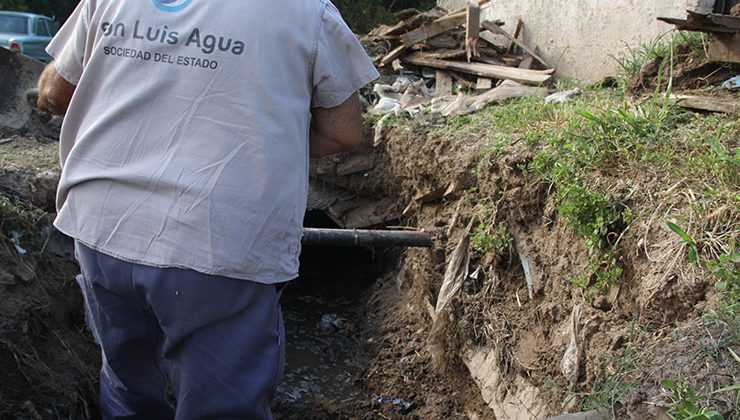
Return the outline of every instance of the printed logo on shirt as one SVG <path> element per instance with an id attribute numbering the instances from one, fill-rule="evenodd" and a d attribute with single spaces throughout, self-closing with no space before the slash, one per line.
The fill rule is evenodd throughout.
<path id="1" fill-rule="evenodd" d="M 161 10 L 167 12 L 177 12 L 182 10 L 189 6 L 192 0 L 152 0 L 155 6 Z"/>

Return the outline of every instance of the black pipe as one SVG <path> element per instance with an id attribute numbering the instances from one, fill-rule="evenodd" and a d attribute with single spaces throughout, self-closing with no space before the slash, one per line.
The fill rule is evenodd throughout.
<path id="1" fill-rule="evenodd" d="M 331 229 L 303 228 L 302 245 L 325 246 L 362 247 L 380 248 L 389 247 L 432 247 L 433 243 L 432 237 L 429 233 L 417 231 L 362 230 L 350 229 Z"/>

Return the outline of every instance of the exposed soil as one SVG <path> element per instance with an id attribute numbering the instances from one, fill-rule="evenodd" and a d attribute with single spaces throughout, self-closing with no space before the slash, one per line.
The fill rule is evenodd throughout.
<path id="1" fill-rule="evenodd" d="M 67 419 L 93 419 L 98 417 L 96 407 L 98 353 L 86 331 L 82 311 L 82 298 L 74 279 L 77 269 L 68 259 L 45 252 L 37 253 L 30 251 L 23 256 L 13 243 L 3 239 L 0 249 L 0 299 L 3 303 L 0 309 L 0 369 L 3 373 L 3 379 L 0 383 L 0 418 L 7 419 L 27 418 L 32 419 L 62 418 Z M 26 240 L 27 234 L 18 243 L 30 250 L 41 244 Z"/>
<path id="2" fill-rule="evenodd" d="M 345 402 L 320 397 L 277 405 L 277 418 L 290 419 L 535 419 L 583 409 L 612 407 L 615 418 L 662 418 L 675 397 L 661 386 L 661 380 L 670 379 L 711 397 L 710 405 L 729 419 L 740 418 L 738 391 L 711 395 L 711 391 L 738 383 L 740 369 L 726 342 L 736 331 L 725 322 L 705 317 L 717 300 L 713 276 L 685 264 L 686 244 L 662 222 L 668 215 L 688 217 L 693 210 L 690 194 L 673 194 L 675 187 L 655 180 L 658 175 L 638 171 L 594 174 L 594 183 L 608 184 L 618 201 L 640 211 L 631 227 L 618 228 L 622 274 L 616 286 L 592 295 L 570 282 L 587 274 L 588 248 L 583 238 L 559 217 L 552 187 L 522 170 L 535 156 L 531 149 L 517 142 L 504 155 L 487 155 L 484 133 L 462 139 L 429 134 L 429 128 L 446 124 L 446 120 L 424 115 L 389 129 L 375 148 L 371 126 L 357 155 L 374 155 L 375 168 L 345 177 L 335 174 L 348 155 L 313 162 L 312 177 L 379 199 L 390 199 L 402 219 L 392 223 L 421 228 L 435 235 L 434 248 L 405 251 L 385 267 L 375 284 L 364 291 L 356 309 L 364 323 L 353 326 L 352 339 L 364 343 L 359 350 L 367 364 L 352 380 L 362 396 Z M 0 366 L 5 380 L 0 383 L 0 418 L 96 418 L 98 352 L 84 326 L 81 298 L 73 279 L 77 271 L 63 240 L 50 235 L 48 216 L 37 209 L 26 215 L 34 223 L 20 222 L 3 213 L 0 255 Z M 57 174 L 56 145 L 31 129 L 7 134 L 0 148 L 3 194 L 23 203 L 18 207 L 51 210 Z M 483 207 L 495 211 L 486 217 L 489 223 L 505 226 L 512 240 L 501 254 L 470 251 L 469 274 L 445 310 L 435 310 L 447 266 L 458 245 L 479 218 Z M 694 61 L 689 53 L 674 72 L 674 88 L 695 89 L 724 80 L 738 71 Z M 647 66 L 633 82 L 630 92 L 635 95 L 653 92 L 658 71 Z M 594 390 L 609 382 L 632 388 L 628 393 L 614 391 L 613 400 L 593 399 Z M 729 212 L 717 207 L 705 223 L 726 224 Z"/>

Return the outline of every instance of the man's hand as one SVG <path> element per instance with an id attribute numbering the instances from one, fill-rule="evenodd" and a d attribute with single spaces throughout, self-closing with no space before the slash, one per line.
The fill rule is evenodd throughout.
<path id="1" fill-rule="evenodd" d="M 359 145 L 363 133 L 362 114 L 358 94 L 355 93 L 343 103 L 333 108 L 315 108 L 311 110 L 312 116 L 310 135 L 310 154 L 312 158 L 318 158 L 341 152 L 351 151 Z"/>
<path id="2" fill-rule="evenodd" d="M 64 115 L 67 111 L 71 99 L 76 87 L 63 78 L 57 71 L 53 62 L 46 66 L 39 80 L 38 96 L 37 105 L 39 109 L 54 115 Z"/>

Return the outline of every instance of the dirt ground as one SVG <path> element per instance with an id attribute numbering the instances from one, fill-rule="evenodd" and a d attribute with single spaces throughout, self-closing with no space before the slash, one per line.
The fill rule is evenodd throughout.
<path id="1" fill-rule="evenodd" d="M 435 235 L 434 248 L 405 251 L 365 295 L 362 308 L 367 323 L 358 327 L 365 342 L 366 369 L 354 380 L 370 397 L 348 403 L 317 399 L 302 407 L 278 407 L 278 418 L 299 419 L 537 419 L 572 411 L 609 407 L 614 418 L 664 418 L 674 398 L 660 383 L 668 377 L 710 397 L 708 403 L 728 419 L 740 419 L 739 393 L 710 394 L 714 390 L 739 383 L 740 367 L 728 344 L 738 332 L 730 324 L 708 316 L 718 299 L 713 278 L 680 263 L 686 247 L 662 222 L 664 197 L 671 192 L 672 185 L 655 186 L 654 174 L 635 172 L 612 177 L 614 194 L 632 207 L 649 211 L 620 234 L 622 275 L 619 284 L 593 297 L 570 282 L 584 272 L 589 250 L 582 237 L 565 225 L 557 213 L 552 187 L 522 170 L 535 156 L 531 149 L 516 143 L 502 157 L 480 164 L 487 143 L 482 133 L 462 140 L 429 133 L 428 128 L 449 123 L 428 115 L 389 128 L 378 148 L 372 146 L 372 125 L 358 154 L 373 154 L 376 164 L 371 171 L 340 177 L 333 174 L 347 156 L 331 157 L 313 165 L 314 177 L 380 199 L 390 197 L 404 217 L 395 223 L 421 228 Z M 26 204 L 4 204 L 0 256 L 0 367 L 6 380 L 0 381 L 0 417 L 96 419 L 98 352 L 84 326 L 81 298 L 73 280 L 77 270 L 63 241 L 49 233 L 49 215 L 38 209 L 53 210 L 53 186 L 58 178 L 55 143 L 49 141 L 49 130 L 30 129 L 2 135 L 0 162 L 4 171 L 2 193 Z M 493 222 L 507 226 L 512 242 L 504 254 L 472 253 L 469 274 L 446 311 L 435 311 L 445 271 L 457 246 L 480 214 L 481 203 L 495 203 Z M 632 86 L 632 94 L 654 90 L 648 66 Z M 671 202 L 671 212 L 689 215 L 693 205 L 689 196 Z M 563 356 L 573 347 L 575 355 L 566 376 L 562 365 Z M 713 216 L 718 224 L 734 213 L 718 211 Z M 695 79 L 692 64 L 686 64 L 687 80 Z M 675 86 L 698 88 L 690 83 L 678 80 Z M 572 328 L 574 313 L 579 313 L 575 335 Z M 611 390 L 595 397 L 595 388 Z M 716 69 L 697 66 L 715 76 Z M 527 410 L 510 411 L 517 403 Z M 526 274 L 522 261 L 529 261 Z"/>

